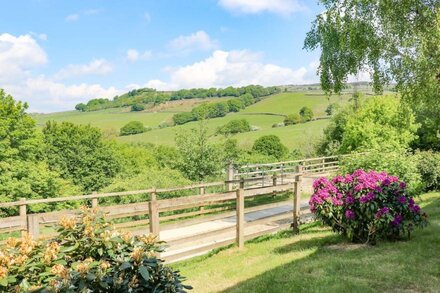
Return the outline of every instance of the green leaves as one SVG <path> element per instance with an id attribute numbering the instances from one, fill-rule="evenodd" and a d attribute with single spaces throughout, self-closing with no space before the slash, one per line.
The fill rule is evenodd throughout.
<path id="1" fill-rule="evenodd" d="M 149 272 L 147 268 L 148 267 L 142 266 L 139 267 L 139 272 L 144 280 L 147 281 L 149 280 L 150 276 Z"/>

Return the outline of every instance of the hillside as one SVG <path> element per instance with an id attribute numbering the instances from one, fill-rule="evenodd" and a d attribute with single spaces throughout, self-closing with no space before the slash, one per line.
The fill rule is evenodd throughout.
<path id="1" fill-rule="evenodd" d="M 329 99 L 319 91 L 306 91 L 304 92 L 287 92 L 270 96 L 256 103 L 237 113 L 230 113 L 224 117 L 210 119 L 207 125 L 213 134 L 217 128 L 234 119 L 245 119 L 259 130 L 235 135 L 241 146 L 250 146 L 254 140 L 263 135 L 272 134 L 278 135 L 282 141 L 289 149 L 306 147 L 307 142 L 318 138 L 328 123 L 328 119 L 320 120 L 284 127 L 273 128 L 272 125 L 283 121 L 285 115 L 299 112 L 300 108 L 307 106 L 312 109 L 316 117 L 326 117 L 325 110 L 329 103 L 346 104 L 351 95 L 334 96 Z M 86 112 L 72 111 L 41 115 L 34 115 L 38 125 L 42 126 L 47 120 L 64 121 L 85 124 L 89 123 L 111 133 L 117 133 L 122 126 L 130 121 L 136 120 L 140 121 L 146 126 L 152 127 L 153 130 L 142 134 L 117 137 L 117 140 L 124 142 L 148 142 L 156 144 L 174 145 L 175 133 L 184 129 L 189 129 L 196 126 L 198 122 L 192 122 L 182 125 L 159 129 L 159 125 L 164 122 L 169 122 L 175 113 L 189 111 L 198 104 L 205 102 L 224 101 L 229 98 L 211 98 L 209 99 L 192 99 L 172 101 L 138 112 L 130 112 L 129 107 L 107 109 L 98 111 Z M 214 141 L 221 141 L 224 136 L 213 136 Z"/>

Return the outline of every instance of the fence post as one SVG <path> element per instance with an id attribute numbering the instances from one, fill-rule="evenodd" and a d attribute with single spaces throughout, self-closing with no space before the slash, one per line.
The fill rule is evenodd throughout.
<path id="1" fill-rule="evenodd" d="M 23 223 L 22 230 L 22 236 L 27 230 L 27 211 L 26 202 L 26 198 L 20 198 L 19 213 L 20 217 L 24 224 Z"/>
<path id="2" fill-rule="evenodd" d="M 150 196 L 149 207 L 149 227 L 150 233 L 154 234 L 155 235 L 159 238 L 160 229 L 159 224 L 160 224 L 159 219 L 159 214 L 157 200 L 156 195 L 156 191 L 152 192 Z"/>
<path id="3" fill-rule="evenodd" d="M 200 195 L 204 195 L 205 193 L 205 187 L 203 186 L 202 185 L 199 189 L 199 193 Z M 201 212 L 205 211 L 204 210 L 204 206 L 201 206 L 200 209 Z"/>
<path id="4" fill-rule="evenodd" d="M 231 163 L 230 163 L 227 168 L 227 181 L 229 181 L 227 184 L 226 185 L 226 191 L 232 191 L 233 189 L 233 183 L 231 182 L 230 181 L 234 180 L 235 171 L 234 169 L 234 165 Z"/>
<path id="5" fill-rule="evenodd" d="M 303 166 L 299 165 L 296 168 L 296 172 L 294 185 L 293 212 L 293 220 L 292 227 L 294 232 L 297 233 L 299 232 L 300 216 L 300 208 L 302 185 L 302 174 Z"/>
<path id="6" fill-rule="evenodd" d="M 97 208 L 98 206 L 98 199 L 97 197 L 93 197 L 92 200 L 92 208 Z M 97 192 L 92 192 L 92 195 L 97 195 Z"/>
<path id="7" fill-rule="evenodd" d="M 273 174 L 272 179 L 272 186 L 277 186 L 277 174 L 275 174 L 277 173 Z M 273 191 L 272 196 L 272 198 L 276 198 L 275 197 L 277 193 L 276 191 Z"/>
<path id="8" fill-rule="evenodd" d="M 37 239 L 39 236 L 39 215 L 37 214 L 30 214 L 32 215 L 27 215 L 27 230 L 30 235 L 35 239 Z"/>
<path id="9" fill-rule="evenodd" d="M 238 247 L 240 250 L 244 248 L 244 227 L 245 223 L 244 216 L 244 181 L 243 178 L 240 182 L 240 187 L 237 191 L 236 195 L 236 243 Z"/>

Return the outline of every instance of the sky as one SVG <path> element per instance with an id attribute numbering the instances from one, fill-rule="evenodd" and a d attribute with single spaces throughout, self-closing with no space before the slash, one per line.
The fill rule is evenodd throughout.
<path id="1" fill-rule="evenodd" d="M 160 90 L 174 90 L 184 88 L 242 86 L 250 84 L 266 85 L 303 84 L 318 82 L 316 74 L 320 51 L 310 52 L 303 50 L 304 37 L 310 29 L 312 21 L 323 9 L 315 0 L 114 0 L 19 0 L 9 1 L 3 0 L 0 12 L 0 87 L 17 99 L 28 102 L 31 112 L 50 112 L 72 110 L 76 104 L 98 97 L 110 98 L 136 88 L 151 87 Z"/>

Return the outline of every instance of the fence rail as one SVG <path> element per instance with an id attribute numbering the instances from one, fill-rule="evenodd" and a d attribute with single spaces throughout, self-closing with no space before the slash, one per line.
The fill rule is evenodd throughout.
<path id="1" fill-rule="evenodd" d="M 235 209 L 236 223 L 236 242 L 239 248 L 243 248 L 244 240 L 252 236 L 243 228 L 251 223 L 245 223 L 244 213 L 245 209 L 245 199 L 265 195 L 272 195 L 284 192 L 294 192 L 292 221 L 294 229 L 298 228 L 300 205 L 300 195 L 302 188 L 302 178 L 310 174 L 316 174 L 334 171 L 338 169 L 338 157 L 323 157 L 310 159 L 275 163 L 271 164 L 255 164 L 228 169 L 227 179 L 221 182 L 203 183 L 180 187 L 158 189 L 154 188 L 142 190 L 106 193 L 95 193 L 84 195 L 42 199 L 32 199 L 28 200 L 23 198 L 18 201 L 12 202 L 0 203 L 0 209 L 18 209 L 20 214 L 0 219 L 0 234 L 20 231 L 29 233 L 36 238 L 41 236 L 46 237 L 54 236 L 54 230 L 49 228 L 63 217 L 79 215 L 79 210 L 74 209 L 41 213 L 28 213 L 28 207 L 35 204 L 68 202 L 73 201 L 88 201 L 89 206 L 97 208 L 102 211 L 110 218 L 116 220 L 115 226 L 120 229 L 125 229 L 144 234 L 149 232 L 160 236 L 161 223 L 179 219 L 210 214 L 210 218 L 217 217 L 217 213 L 223 212 L 232 213 Z M 147 195 L 141 202 L 122 204 L 104 205 L 100 200 L 115 197 L 123 197 L 131 195 Z M 163 193 L 186 191 L 189 195 L 173 198 L 160 198 Z M 216 192 L 206 192 L 211 188 L 216 188 Z M 188 221 L 198 221 L 196 218 Z M 172 224 L 166 226 L 172 228 Z M 255 235 L 262 231 L 256 231 Z M 44 229 L 44 234 L 40 232 Z"/>

